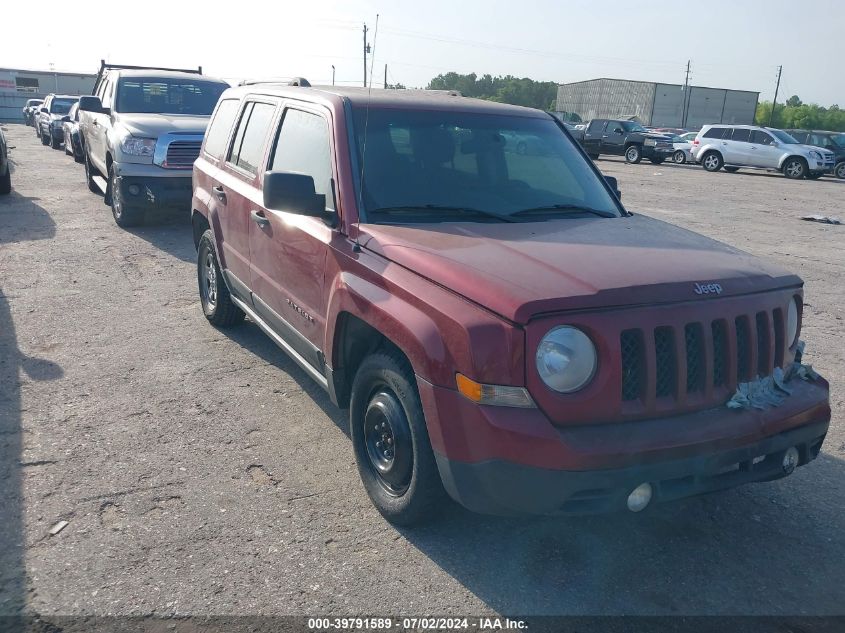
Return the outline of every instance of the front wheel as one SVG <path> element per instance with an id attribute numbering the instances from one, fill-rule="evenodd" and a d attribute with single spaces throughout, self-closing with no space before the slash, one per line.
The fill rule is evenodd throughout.
<path id="1" fill-rule="evenodd" d="M 790 179 L 803 179 L 808 172 L 807 165 L 803 158 L 796 157 L 792 157 L 787 159 L 783 166 L 783 174 Z"/>
<path id="2" fill-rule="evenodd" d="M 5 195 L 11 193 L 11 169 L 7 164 L 6 173 L 0 177 L 0 195 Z"/>
<path id="3" fill-rule="evenodd" d="M 709 172 L 716 172 L 720 170 L 723 165 L 723 160 L 720 154 L 716 152 L 708 152 L 701 161 L 703 168 Z"/>
<path id="4" fill-rule="evenodd" d="M 836 164 L 834 168 L 833 174 L 839 179 L 845 179 L 845 161 Z"/>
<path id="5" fill-rule="evenodd" d="M 681 150 L 676 150 L 673 155 L 673 162 L 680 164 L 684 164 L 686 161 L 686 154 Z"/>
<path id="6" fill-rule="evenodd" d="M 83 161 L 88 189 L 94 193 L 101 193 L 100 188 L 94 179 L 94 168 L 86 151 L 83 157 Z"/>
<path id="7" fill-rule="evenodd" d="M 127 203 L 123 200 L 119 185 L 119 180 L 115 169 L 110 165 L 108 185 L 105 200 L 110 204 L 115 223 L 122 228 L 137 226 L 143 222 L 144 216 L 143 210 Z"/>
<path id="8" fill-rule="evenodd" d="M 628 163 L 633 164 L 637 164 L 642 160 L 642 155 L 641 148 L 637 145 L 630 145 L 625 151 L 625 159 Z"/>
<path id="9" fill-rule="evenodd" d="M 225 285 L 215 251 L 213 233 L 209 228 L 202 235 L 198 247 L 197 274 L 199 291 L 203 312 L 208 321 L 217 327 L 227 327 L 239 324 L 243 321 L 245 314 L 232 301 L 228 289 Z"/>
<path id="10" fill-rule="evenodd" d="M 429 439 L 414 374 L 408 363 L 397 350 L 382 350 L 364 359 L 353 381 L 350 405 L 350 425 L 353 448 L 360 476 L 369 497 L 380 513 L 390 522 L 399 525 L 419 524 L 433 517 L 446 498 Z"/>

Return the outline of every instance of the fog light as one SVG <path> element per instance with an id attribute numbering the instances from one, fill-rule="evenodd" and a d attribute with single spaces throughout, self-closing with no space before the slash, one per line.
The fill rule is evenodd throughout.
<path id="1" fill-rule="evenodd" d="M 131 195 L 135 196 L 139 194 L 140 192 L 140 188 L 137 184 L 133 184 L 128 187 L 128 191 Z"/>
<path id="2" fill-rule="evenodd" d="M 651 501 L 653 491 L 650 483 L 643 483 L 636 487 L 629 495 L 627 501 L 627 506 L 630 511 L 635 512 L 643 511 Z"/>
<path id="3" fill-rule="evenodd" d="M 785 453 L 782 462 L 782 466 L 784 473 L 791 474 L 797 466 L 799 462 L 799 453 L 796 447 L 790 447 Z"/>

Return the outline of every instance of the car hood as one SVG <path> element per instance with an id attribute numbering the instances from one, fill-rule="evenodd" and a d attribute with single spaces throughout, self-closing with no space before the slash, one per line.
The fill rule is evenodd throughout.
<path id="1" fill-rule="evenodd" d="M 563 218 L 541 222 L 511 223 L 452 223 L 401 225 L 360 225 L 360 245 L 514 322 L 526 323 L 536 315 L 562 311 L 705 300 L 802 285 L 800 278 L 738 249 L 689 231 L 642 215 L 614 219 L 590 218 Z M 710 292 L 695 292 L 702 287 L 710 287 Z M 718 293 L 710 284 L 719 284 Z"/>
<path id="2" fill-rule="evenodd" d="M 793 145 L 790 147 L 799 147 L 802 151 L 807 152 L 813 151 L 821 153 L 823 155 L 829 153 L 835 153 L 831 150 L 828 150 L 821 147 L 804 144 L 797 145 Z"/>
<path id="3" fill-rule="evenodd" d="M 115 121 L 118 122 L 134 136 L 153 138 L 165 133 L 189 133 L 204 134 L 211 116 L 179 115 L 173 114 L 115 113 Z"/>

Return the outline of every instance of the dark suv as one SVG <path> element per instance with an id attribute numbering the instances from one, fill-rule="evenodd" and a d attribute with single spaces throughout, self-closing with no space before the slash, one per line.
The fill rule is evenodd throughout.
<path id="1" fill-rule="evenodd" d="M 246 314 L 349 414 L 352 447 L 365 488 L 380 512 L 392 522 L 410 524 L 440 508 L 445 493 L 475 511 L 506 514 L 642 510 L 651 503 L 784 476 L 818 456 L 830 419 L 827 382 L 799 364 L 803 283 L 798 277 L 727 245 L 623 209 L 612 181 L 605 180 L 577 143 L 548 114 L 532 109 L 422 91 L 315 88 L 301 85 L 257 84 L 226 90 L 218 103 L 194 169 L 193 220 L 201 304 L 208 321 L 219 327 L 238 325 Z M 755 409 L 739 395 L 726 407 L 741 382 L 773 390 L 780 406 Z"/>
<path id="2" fill-rule="evenodd" d="M 788 133 L 802 144 L 813 146 L 828 150 L 833 152 L 835 156 L 835 165 L 831 173 L 839 179 L 845 179 L 845 133 L 828 131 L 812 130 L 789 129 L 784 131 Z"/>
<path id="3" fill-rule="evenodd" d="M 589 123 L 583 133 L 581 142 L 591 158 L 596 159 L 601 154 L 607 154 L 624 156 L 627 163 L 637 164 L 644 158 L 648 159 L 654 164 L 660 164 L 673 155 L 674 148 L 671 136 L 650 132 L 638 123 L 626 120 L 593 119 Z"/>

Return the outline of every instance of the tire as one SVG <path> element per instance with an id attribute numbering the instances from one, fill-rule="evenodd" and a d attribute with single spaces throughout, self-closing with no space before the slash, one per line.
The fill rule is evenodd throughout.
<path id="1" fill-rule="evenodd" d="M 198 247 L 197 276 L 199 293 L 204 315 L 211 324 L 220 327 L 231 327 L 239 324 L 244 320 L 245 314 L 232 302 L 230 294 L 224 282 L 214 246 L 213 232 L 209 229 L 202 234 Z"/>
<path id="2" fill-rule="evenodd" d="M 651 163 L 655 165 L 662 165 L 665 159 L 663 158 L 655 158 L 657 157 L 649 159 Z"/>
<path id="3" fill-rule="evenodd" d="M 642 158 L 642 152 L 640 146 L 636 145 L 631 145 L 625 149 L 625 160 L 630 164 L 637 164 L 641 162 Z"/>
<path id="4" fill-rule="evenodd" d="M 682 164 L 686 163 L 686 153 L 681 150 L 676 150 L 673 155 L 673 162 L 678 164 Z"/>
<path id="5" fill-rule="evenodd" d="M 805 160 L 799 157 L 788 157 L 783 165 L 783 175 L 790 179 L 801 179 L 805 178 L 808 172 L 808 166 Z"/>
<path id="6" fill-rule="evenodd" d="M 836 164 L 833 171 L 834 176 L 839 179 L 845 179 L 845 160 Z"/>
<path id="7" fill-rule="evenodd" d="M 50 145 L 51 140 L 49 134 L 43 134 L 42 132 L 41 137 L 41 141 L 42 145 L 46 145 L 44 146 Z"/>
<path id="8" fill-rule="evenodd" d="M 74 156 L 74 152 L 72 148 L 72 142 L 66 142 L 65 145 L 64 149 L 65 155 L 72 156 Z"/>
<path id="9" fill-rule="evenodd" d="M 95 169 L 91 163 L 87 151 L 83 157 L 83 162 L 85 170 L 85 175 L 89 191 L 99 194 L 101 192 L 100 188 L 94 180 L 95 173 Z"/>
<path id="10" fill-rule="evenodd" d="M 107 191 L 105 197 L 106 202 L 111 208 L 114 219 L 117 225 L 123 228 L 133 227 L 143 223 L 144 217 L 144 210 L 140 208 L 126 203 L 122 199 L 119 187 L 117 187 L 117 176 L 115 170 L 109 165 L 109 173 Z"/>
<path id="11" fill-rule="evenodd" d="M 724 167 L 725 171 L 729 173 L 734 173 L 738 172 L 740 168 L 735 166 L 728 166 Z"/>
<path id="12" fill-rule="evenodd" d="M 11 191 L 11 170 L 7 163 L 6 173 L 0 177 L 0 195 L 8 195 Z"/>
<path id="13" fill-rule="evenodd" d="M 394 524 L 408 526 L 422 523 L 433 518 L 447 499 L 440 477 L 428 435 L 424 416 L 413 372 L 405 358 L 397 350 L 385 349 L 366 357 L 359 368 L 353 381 L 350 405 L 350 426 L 353 449 L 363 485 L 373 503 L 385 519 Z"/>
<path id="14" fill-rule="evenodd" d="M 61 149 L 62 142 L 57 139 L 54 135 L 50 134 L 50 145 L 52 149 L 56 150 Z"/>
<path id="15" fill-rule="evenodd" d="M 717 172 L 723 167 L 723 160 L 720 154 L 714 151 L 710 151 L 702 158 L 701 163 L 704 169 L 710 172 Z"/>

